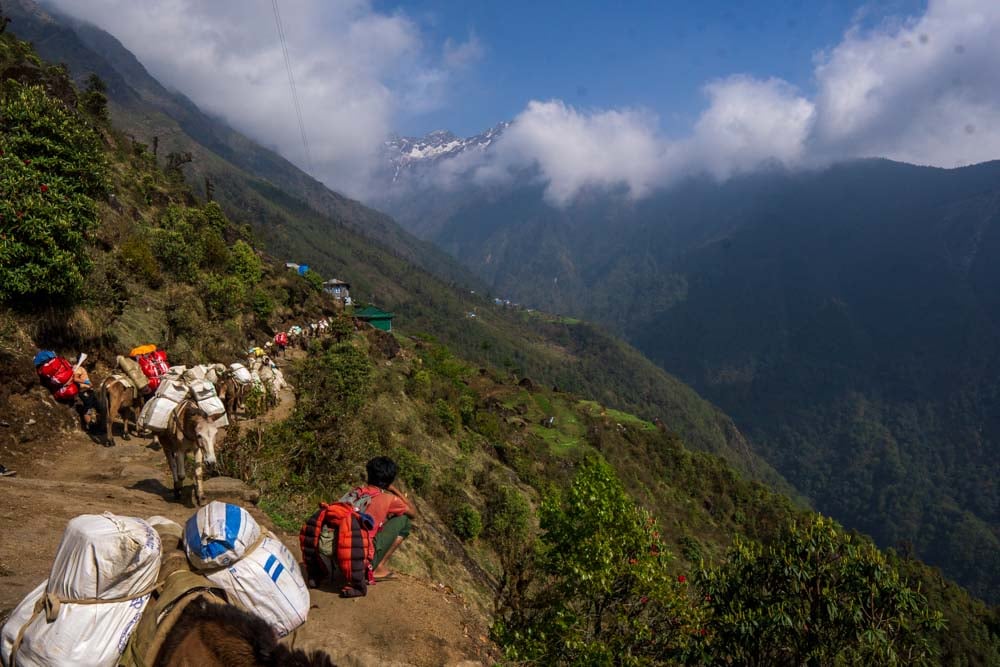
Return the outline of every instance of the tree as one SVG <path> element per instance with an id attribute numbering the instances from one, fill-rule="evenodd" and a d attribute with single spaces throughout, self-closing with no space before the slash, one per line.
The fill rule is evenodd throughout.
<path id="1" fill-rule="evenodd" d="M 768 546 L 736 538 L 723 565 L 701 571 L 698 581 L 713 611 L 708 630 L 715 664 L 774 665 L 934 665 L 929 642 L 930 633 L 943 627 L 942 614 L 930 611 L 923 595 L 909 588 L 897 569 L 867 540 L 843 532 L 831 519 L 818 516 L 802 524 L 794 523 L 786 527 L 775 542 Z"/>
<path id="2" fill-rule="evenodd" d="M 108 101 L 106 93 L 107 87 L 103 80 L 95 73 L 91 73 L 86 80 L 86 86 L 79 99 L 79 107 L 96 118 L 107 121 L 108 115 L 107 107 Z"/>
<path id="3" fill-rule="evenodd" d="M 48 96 L 42 86 L 22 86 L 8 81 L 0 101 L 0 212 L 0 301 L 13 301 L 37 298 L 67 301 L 78 296 L 90 265 L 85 250 L 88 236 L 98 225 L 95 199 L 106 194 L 106 163 L 98 136 L 58 100 Z"/>
<path id="4" fill-rule="evenodd" d="M 672 559 L 662 543 L 654 519 L 632 501 L 608 464 L 595 457 L 582 465 L 565 495 L 552 494 L 543 502 L 540 513 L 541 543 L 535 564 L 540 572 L 521 609 L 506 610 L 493 631 L 511 659 L 533 661 L 543 664 L 607 665 L 647 665 L 682 661 L 697 647 L 702 631 L 700 605 L 690 596 L 685 575 L 674 576 L 667 570 Z"/>

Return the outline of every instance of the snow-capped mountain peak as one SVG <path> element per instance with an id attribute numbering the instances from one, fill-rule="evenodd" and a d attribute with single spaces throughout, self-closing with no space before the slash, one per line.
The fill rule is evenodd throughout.
<path id="1" fill-rule="evenodd" d="M 436 130 L 421 138 L 411 137 L 393 136 L 384 142 L 383 149 L 393 174 L 392 181 L 396 182 L 405 172 L 421 165 L 456 156 L 470 150 L 485 150 L 510 126 L 510 122 L 504 121 L 482 133 L 471 137 L 461 138 L 446 130 Z"/>

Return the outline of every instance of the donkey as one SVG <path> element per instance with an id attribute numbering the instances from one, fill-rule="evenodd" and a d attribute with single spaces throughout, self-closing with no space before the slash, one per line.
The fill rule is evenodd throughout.
<path id="1" fill-rule="evenodd" d="M 158 439 L 161 444 L 173 477 L 175 499 L 180 500 L 185 472 L 185 455 L 189 452 L 193 452 L 195 461 L 195 483 L 193 491 L 193 501 L 196 506 L 202 506 L 205 501 L 202 484 L 202 473 L 203 461 L 212 467 L 216 464 L 215 445 L 221 428 L 190 399 L 184 399 L 172 413 L 167 430 L 158 435 Z"/>
<path id="2" fill-rule="evenodd" d="M 188 605 L 167 636 L 153 667 L 180 667 L 191 665 L 202 667 L 336 667 L 329 655 L 318 650 L 308 653 L 301 649 L 291 649 L 279 643 L 272 628 L 262 619 L 251 613 L 231 605 L 215 604 L 199 598 Z"/>
<path id="3" fill-rule="evenodd" d="M 245 397 L 247 387 L 241 384 L 233 377 L 231 373 L 228 373 L 216 383 L 216 388 L 217 394 L 224 404 L 228 418 L 232 422 L 236 422 L 236 413 L 242 407 Z"/>
<path id="4" fill-rule="evenodd" d="M 106 444 L 114 447 L 113 426 L 116 417 L 121 416 L 123 425 L 123 438 L 126 442 L 130 439 L 128 431 L 129 417 L 131 415 L 133 427 L 138 431 L 138 416 L 142 400 L 131 383 L 125 377 L 118 375 L 112 375 L 104 380 L 99 387 L 99 396 L 105 408 Z"/>

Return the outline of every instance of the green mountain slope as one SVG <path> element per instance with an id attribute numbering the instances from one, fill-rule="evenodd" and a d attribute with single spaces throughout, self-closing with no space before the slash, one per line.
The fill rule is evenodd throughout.
<path id="1" fill-rule="evenodd" d="M 604 322 L 654 361 L 720 405 L 767 455 L 769 460 L 821 509 L 888 545 L 904 542 L 988 599 L 1000 600 L 1000 512 L 997 458 L 998 335 L 1000 331 L 1000 162 L 953 170 L 923 168 L 874 159 L 796 175 L 773 169 L 718 185 L 698 178 L 635 203 L 590 191 L 565 210 L 545 205 L 540 185 L 479 193 L 462 190 L 443 208 L 412 213 L 437 216 L 434 239 L 479 272 L 495 291 L 540 307 Z"/>

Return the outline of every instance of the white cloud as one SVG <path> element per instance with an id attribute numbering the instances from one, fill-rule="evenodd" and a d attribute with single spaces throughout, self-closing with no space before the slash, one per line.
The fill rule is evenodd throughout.
<path id="1" fill-rule="evenodd" d="M 1000 158 L 1000 0 L 931 0 L 925 13 L 915 18 L 888 20 L 874 28 L 851 27 L 835 47 L 817 55 L 815 70 L 816 95 L 810 99 L 783 80 L 736 75 L 704 85 L 708 103 L 687 137 L 671 141 L 660 132 L 655 116 L 647 112 L 605 110 L 579 111 L 559 101 L 531 102 L 491 152 L 446 166 L 444 184 L 454 183 L 462 171 L 479 180 L 491 180 L 531 165 L 547 183 L 546 197 L 561 206 L 586 187 L 624 187 L 634 198 L 691 173 L 707 173 L 721 179 L 775 161 L 791 167 L 820 164 L 852 157 L 884 157 L 912 163 L 951 167 Z"/>
<path id="2" fill-rule="evenodd" d="M 804 157 L 805 143 L 812 128 L 815 111 L 813 103 L 798 94 L 792 86 L 778 79 L 758 80 L 743 76 L 735 76 L 705 85 L 710 103 L 695 125 L 693 138 L 684 143 L 680 152 L 683 159 L 675 161 L 674 169 L 682 171 L 699 168 L 721 178 L 727 177 L 733 173 L 756 168 L 765 159 L 777 160 L 788 165 L 798 165 Z"/>
<path id="3" fill-rule="evenodd" d="M 949 167 L 1000 158 L 1000 86 L 996 85 L 1000 67 L 1000 3 L 995 0 L 931 0 L 924 15 L 869 31 L 851 29 L 837 46 L 820 56 L 815 73 L 819 87 L 814 146 L 832 156 L 883 156 L 909 162 Z"/>
<path id="4" fill-rule="evenodd" d="M 356 194 L 363 193 L 371 169 L 376 166 L 378 147 L 395 125 L 398 114 L 432 110 L 445 103 L 455 69 L 472 65 L 482 48 L 474 34 L 463 44 L 446 43 L 443 49 L 430 45 L 418 26 L 404 14 L 379 12 L 369 0 L 299 0 L 279 5 L 316 176 L 336 188 Z M 181 91 L 206 111 L 221 116 L 238 129 L 265 144 L 278 147 L 281 153 L 301 166 L 306 164 L 270 0 L 86 0 L 49 0 L 62 11 L 98 25 L 118 38 L 163 84 Z"/>
<path id="5" fill-rule="evenodd" d="M 645 195 L 660 177 L 659 170 L 664 163 L 664 144 L 656 137 L 656 118 L 641 111 L 606 111 L 584 114 L 559 101 L 543 102 L 535 101 L 517 117 L 494 149 L 495 164 L 483 168 L 477 175 L 480 179 L 489 178 L 496 170 L 526 164 L 536 164 L 548 181 L 546 195 L 553 203 L 564 204 L 580 189 L 587 186 L 624 185 L 633 197 Z"/>

